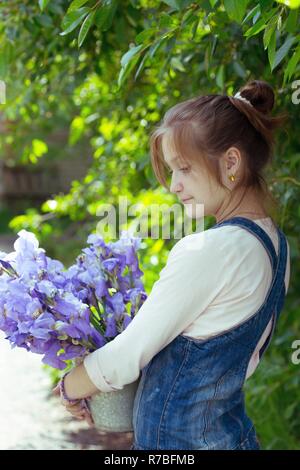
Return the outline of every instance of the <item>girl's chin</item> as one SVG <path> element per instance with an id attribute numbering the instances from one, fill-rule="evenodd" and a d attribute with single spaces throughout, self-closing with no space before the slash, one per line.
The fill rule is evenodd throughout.
<path id="1" fill-rule="evenodd" d="M 193 198 L 191 198 L 185 201 L 183 201 L 183 203 L 184 205 L 189 204 L 191 204 L 193 202 Z"/>

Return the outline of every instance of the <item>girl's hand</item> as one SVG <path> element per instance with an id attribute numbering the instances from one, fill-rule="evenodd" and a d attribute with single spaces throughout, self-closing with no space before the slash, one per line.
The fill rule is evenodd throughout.
<path id="1" fill-rule="evenodd" d="M 61 396 L 61 402 L 62 404 L 71 415 L 78 419 L 82 420 L 85 419 L 90 426 L 94 426 L 94 422 L 90 413 L 90 412 L 87 407 L 84 399 L 80 399 L 79 398 L 78 403 L 71 405 L 65 400 Z M 60 396 L 60 393 L 59 382 L 56 387 L 53 389 L 52 393 L 55 395 Z"/>
<path id="2" fill-rule="evenodd" d="M 65 406 L 66 410 L 70 413 L 76 418 L 81 420 L 85 419 L 90 426 L 93 426 L 94 424 L 92 417 L 89 410 L 83 405 L 82 406 L 82 401 L 77 405 L 70 405 L 66 404 Z"/>

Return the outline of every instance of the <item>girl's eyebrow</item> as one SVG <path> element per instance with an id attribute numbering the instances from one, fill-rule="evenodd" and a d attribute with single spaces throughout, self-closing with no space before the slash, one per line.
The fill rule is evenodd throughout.
<path id="1" fill-rule="evenodd" d="M 170 163 L 178 160 L 179 158 L 179 156 L 177 156 L 173 158 L 170 160 Z M 168 167 L 169 165 L 165 159 L 165 163 L 167 164 Z"/>

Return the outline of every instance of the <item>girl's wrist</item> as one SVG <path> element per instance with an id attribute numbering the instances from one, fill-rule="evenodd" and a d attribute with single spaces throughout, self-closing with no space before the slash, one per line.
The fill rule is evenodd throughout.
<path id="1" fill-rule="evenodd" d="M 68 372 L 64 374 L 60 381 L 60 385 L 59 383 L 60 389 L 60 394 L 61 398 L 65 401 L 70 405 L 74 405 L 80 402 L 82 400 L 80 399 L 70 399 L 67 394 L 66 392 L 65 385 L 65 380 L 69 372 Z"/>

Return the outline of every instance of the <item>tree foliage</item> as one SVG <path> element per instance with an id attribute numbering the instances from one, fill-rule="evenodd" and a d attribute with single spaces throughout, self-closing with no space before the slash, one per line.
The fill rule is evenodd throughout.
<path id="1" fill-rule="evenodd" d="M 292 261 L 291 284 L 274 348 L 269 351 L 260 372 L 249 381 L 247 396 L 264 448 L 295 448 L 300 442 L 299 411 L 296 405 L 299 382 L 297 366 L 291 363 L 291 342 L 300 336 L 298 320 L 299 304 L 297 289 L 300 279 L 299 253 L 300 209 L 299 202 L 300 170 L 298 103 L 298 79 L 300 67 L 299 16 L 300 0 L 203 0 L 199 1 L 179 0 L 72 0 L 43 0 L 35 1 L 3 0 L 0 7 L 0 79 L 7 83 L 6 105 L 1 105 L 1 120 L 6 126 L 0 142 L 2 157 L 8 165 L 23 164 L 32 167 L 42 160 L 59 158 L 85 144 L 86 152 L 82 158 L 92 154 L 93 161 L 82 181 L 74 181 L 68 193 L 55 195 L 38 209 L 30 208 L 12 220 L 11 227 L 16 231 L 22 228 L 33 230 L 51 253 L 65 261 L 71 260 L 97 221 L 97 211 L 103 203 L 116 204 L 120 194 L 127 196 L 130 204 L 174 203 L 175 199 L 157 184 L 149 160 L 149 133 L 168 108 L 177 102 L 199 94 L 211 93 L 232 94 L 249 79 L 265 79 L 276 89 L 276 111 L 286 110 L 290 117 L 287 129 L 279 132 L 274 163 L 269 176 L 271 189 L 281 204 L 279 221 L 289 239 Z M 145 271 L 146 287 L 150 289 L 166 259 L 168 250 L 175 240 L 153 240 L 145 239 L 142 261 Z M 62 129 L 66 130 L 67 138 L 59 150 L 48 137 Z"/>

